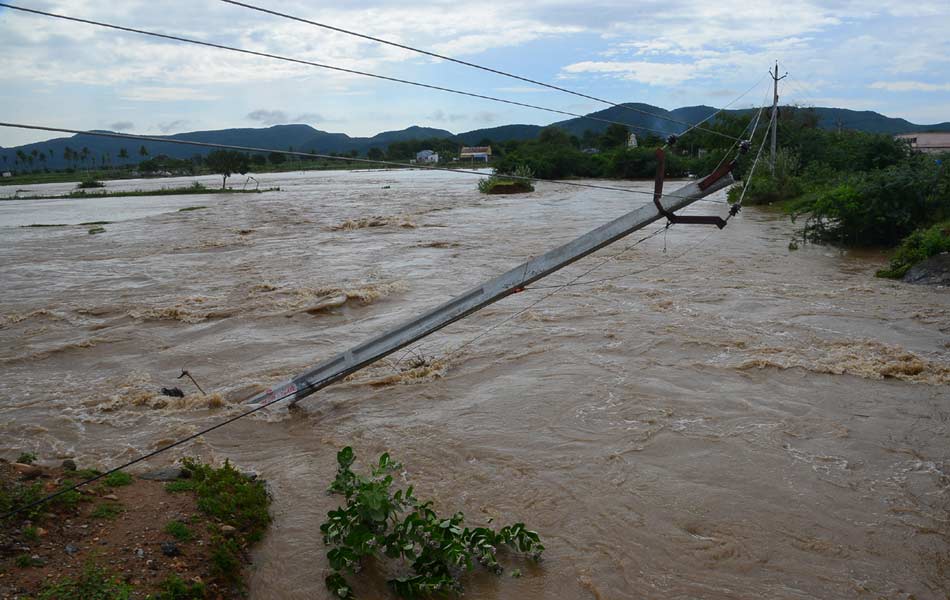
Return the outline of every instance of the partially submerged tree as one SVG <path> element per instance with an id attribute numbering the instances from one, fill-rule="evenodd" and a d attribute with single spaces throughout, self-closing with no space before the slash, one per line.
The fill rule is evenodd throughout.
<path id="1" fill-rule="evenodd" d="M 235 173 L 244 174 L 248 172 L 249 168 L 247 155 L 236 151 L 228 150 L 215 150 L 208 154 L 205 160 L 205 164 L 213 171 L 222 174 L 223 178 L 222 183 L 222 189 L 225 188 L 227 178 Z"/>

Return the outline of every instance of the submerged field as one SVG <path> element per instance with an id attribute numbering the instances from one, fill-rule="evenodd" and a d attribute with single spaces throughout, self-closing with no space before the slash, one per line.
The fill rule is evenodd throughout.
<path id="1" fill-rule="evenodd" d="M 464 510 L 470 523 L 526 521 L 544 539 L 546 561 L 515 578 L 474 577 L 466 581 L 471 598 L 941 598 L 950 584 L 950 407 L 950 298 L 945 290 L 875 279 L 886 257 L 813 246 L 788 251 L 793 226 L 781 215 L 748 208 L 724 230 L 676 225 L 558 293 L 446 359 L 451 351 L 552 290 L 527 290 L 448 328 L 415 348 L 306 400 L 293 412 L 280 407 L 239 422 L 165 458 L 197 455 L 259 472 L 272 486 L 274 524 L 253 555 L 250 588 L 252 598 L 327 598 L 319 523 L 338 500 L 325 495 L 339 448 L 349 444 L 363 457 L 389 452 L 405 462 L 407 479 L 442 511 Z M 261 187 L 281 186 L 281 193 L 0 202 L 0 453 L 11 458 L 22 452 L 112 466 L 240 410 L 238 401 L 492 276 L 650 200 L 650 196 L 539 185 L 535 192 L 514 196 L 479 195 L 474 176 L 403 171 L 260 174 Z M 542 283 L 566 282 L 626 245 L 622 242 Z M 213 402 L 176 378 L 184 367 L 216 398 Z M 364 597 L 376 597 L 384 578 L 367 575 L 358 586 Z M 691 209 L 694 214 L 725 213 L 724 205 L 706 202 Z M 146 181 L 107 182 L 107 190 L 142 189 Z M 25 186 L 30 193 L 58 193 L 69 184 Z M 184 399 L 160 396 L 161 386 L 186 387 Z M 97 236 L 79 223 L 109 221 Z M 190 186 L 191 177 L 156 184 Z M 650 192 L 652 183 L 626 183 L 632 188 Z"/>

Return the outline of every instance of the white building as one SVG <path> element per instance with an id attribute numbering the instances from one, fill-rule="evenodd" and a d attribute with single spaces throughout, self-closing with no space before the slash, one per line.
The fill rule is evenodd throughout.
<path id="1" fill-rule="evenodd" d="M 2 175 L 2 177 L 7 178 L 12 177 L 12 173 L 10 172 L 3 172 Z"/>
<path id="2" fill-rule="evenodd" d="M 638 147 L 638 143 L 636 135 L 634 133 L 630 133 L 627 142 L 627 147 L 630 148 L 636 148 Z"/>
<path id="3" fill-rule="evenodd" d="M 429 149 L 420 151 L 416 155 L 416 162 L 421 163 L 439 163 L 439 154 Z"/>
<path id="4" fill-rule="evenodd" d="M 913 150 L 924 153 L 939 153 L 950 152 L 950 132 L 923 132 L 921 133 L 909 133 L 896 135 L 895 138 L 904 140 L 908 142 Z"/>

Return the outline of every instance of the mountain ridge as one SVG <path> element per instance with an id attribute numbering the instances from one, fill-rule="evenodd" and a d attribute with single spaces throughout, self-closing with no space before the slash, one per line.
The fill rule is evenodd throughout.
<path id="1" fill-rule="evenodd" d="M 534 138 L 546 126 L 526 124 L 512 124 L 474 130 L 456 134 L 443 129 L 413 125 L 404 129 L 381 132 L 371 137 L 352 137 L 346 134 L 322 131 L 305 124 L 283 124 L 262 128 L 233 128 L 186 132 L 152 137 L 241 146 L 281 151 L 292 150 L 325 154 L 355 152 L 362 154 L 375 147 L 383 150 L 391 143 L 416 139 L 447 138 L 456 140 L 460 145 L 474 145 L 486 139 L 496 143 Z M 113 164 L 134 163 L 146 157 L 162 154 L 181 159 L 206 154 L 212 149 L 157 142 L 144 142 L 76 134 L 70 137 L 59 138 L 13 147 L 0 147 L 0 168 L 13 171 L 17 161 L 17 150 L 29 155 L 37 151 L 32 168 L 49 168 L 58 169 L 70 166 L 63 156 L 67 147 L 78 152 L 87 147 L 97 163 L 107 154 Z M 678 134 L 685 130 L 688 123 L 694 123 L 713 115 L 718 109 L 704 105 L 690 106 L 669 110 L 643 103 L 627 103 L 588 114 L 596 119 L 577 118 L 551 123 L 573 135 L 581 136 L 588 130 L 599 134 L 609 125 L 603 121 L 618 121 L 627 123 L 635 133 Z M 950 122 L 927 125 L 915 124 L 901 118 L 892 118 L 873 111 L 860 111 L 829 107 L 814 107 L 819 126 L 828 129 L 840 128 L 890 134 L 930 131 L 950 131 Z M 756 109 L 723 110 L 727 114 L 742 114 Z M 122 162 L 117 156 L 124 147 L 130 157 Z M 148 155 L 139 154 L 140 146 L 145 146 Z M 41 152 L 46 160 L 37 162 Z"/>

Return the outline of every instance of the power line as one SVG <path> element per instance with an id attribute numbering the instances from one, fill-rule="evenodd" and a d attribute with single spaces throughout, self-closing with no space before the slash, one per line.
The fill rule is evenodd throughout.
<path id="1" fill-rule="evenodd" d="M 393 82 L 481 99 L 568 116 L 624 126 L 666 135 L 665 131 L 653 128 L 547 107 L 460 90 L 394 77 L 289 57 L 173 35 L 144 30 L 75 17 L 16 6 L 0 2 L 0 6 L 23 12 L 142 35 L 208 47 L 277 60 Z M 725 137 L 733 138 L 725 134 L 719 134 Z"/>
<path id="2" fill-rule="evenodd" d="M 661 119 L 686 126 L 689 129 L 678 135 L 683 135 L 719 112 L 715 113 L 698 124 L 692 124 L 667 116 L 630 106 L 626 104 L 617 103 L 559 86 L 543 82 L 497 69 L 458 59 L 434 52 L 368 35 L 338 27 L 250 4 L 233 0 L 221 0 L 222 2 L 260 12 L 368 40 L 473 68 L 554 90 L 601 103 Z M 705 128 L 698 129 L 712 134 L 732 138 L 726 134 Z"/>
<path id="3" fill-rule="evenodd" d="M 32 130 L 121 139 L 193 146 L 207 148 L 216 148 L 258 153 L 278 153 L 293 156 L 388 166 L 402 168 L 408 168 L 406 164 L 397 162 L 365 158 L 345 157 L 324 154 L 216 143 L 99 131 L 81 130 L 7 122 L 0 122 L 0 127 L 7 127 Z M 553 180 L 505 174 L 504 178 L 532 182 L 541 182 L 575 187 L 596 189 L 653 196 L 653 192 L 619 187 L 559 180 Z M 423 165 L 414 165 L 416 169 L 472 175 L 485 177 L 486 173 L 480 171 Z M 673 198 L 679 197 L 672 193 L 667 195 Z"/>
<path id="4" fill-rule="evenodd" d="M 253 408 L 173 442 L 107 471 L 85 480 L 57 491 L 35 501 L 0 515 L 0 522 L 22 512 L 46 503 L 64 494 L 94 482 L 116 472 L 137 464 L 227 425 L 287 399 L 302 391 L 298 390 L 259 405 Z M 308 387 L 319 387 L 332 382 L 330 377 L 308 385 Z"/>

